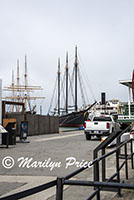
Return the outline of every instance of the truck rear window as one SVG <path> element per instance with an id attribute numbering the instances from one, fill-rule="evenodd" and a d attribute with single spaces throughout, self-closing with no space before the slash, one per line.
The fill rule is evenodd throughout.
<path id="1" fill-rule="evenodd" d="M 113 120 L 109 117 L 95 117 L 94 116 L 93 121 L 111 121 Z"/>

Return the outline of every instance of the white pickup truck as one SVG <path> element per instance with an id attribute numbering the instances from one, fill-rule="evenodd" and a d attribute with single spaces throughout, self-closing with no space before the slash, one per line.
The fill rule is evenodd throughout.
<path id="1" fill-rule="evenodd" d="M 87 140 L 91 140 L 91 136 L 98 136 L 96 137 L 101 138 L 101 136 L 106 136 L 104 135 L 108 136 L 110 133 L 114 132 L 115 129 L 117 129 L 118 125 L 114 120 L 112 116 L 113 115 L 98 115 L 100 116 L 96 115 L 98 116 L 94 116 L 90 119 L 92 120 L 88 120 L 84 122 L 84 132 Z"/>

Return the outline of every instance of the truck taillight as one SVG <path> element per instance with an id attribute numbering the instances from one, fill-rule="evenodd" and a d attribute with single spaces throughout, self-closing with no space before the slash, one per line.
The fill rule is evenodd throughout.
<path id="1" fill-rule="evenodd" d="M 110 126 L 108 122 L 107 124 L 107 128 L 108 130 Z"/>
<path id="2" fill-rule="evenodd" d="M 84 122 L 84 128 L 86 128 L 86 122 Z"/>

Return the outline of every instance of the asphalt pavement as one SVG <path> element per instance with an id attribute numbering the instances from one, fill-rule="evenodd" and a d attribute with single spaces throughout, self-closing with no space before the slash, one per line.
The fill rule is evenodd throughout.
<path id="1" fill-rule="evenodd" d="M 44 135 L 28 137 L 29 143 L 18 143 L 15 145 L 11 146 L 7 149 L 2 147 L 0 147 L 1 154 L 0 155 L 0 197 L 5 196 L 31 188 L 48 182 L 54 180 L 59 176 L 64 176 L 78 169 L 79 165 L 85 162 L 91 162 L 93 159 L 93 149 L 101 142 L 95 138 L 91 141 L 86 141 L 83 131 L 74 131 L 70 132 L 63 132 L 59 134 Z M 64 200 L 72 200 L 87 199 L 92 192 L 93 192 L 93 188 L 89 187 L 67 186 L 64 189 Z M 56 187 L 50 189 L 28 197 L 24 199 L 30 200 L 41 199 L 52 200 L 56 199 L 55 198 Z M 92 167 L 77 175 L 75 177 L 76 180 L 93 180 L 93 169 Z M 108 177 L 115 172 L 115 157 L 109 156 L 107 164 L 107 175 Z M 101 191 L 101 199 L 111 199 L 118 198 L 114 192 Z M 129 166 L 129 177 L 132 183 L 133 181 L 134 170 L 132 170 Z M 124 170 L 122 173 L 122 177 L 124 180 Z M 112 149 L 107 149 L 108 152 Z M 127 195 L 126 194 L 123 190 L 123 194 Z"/>

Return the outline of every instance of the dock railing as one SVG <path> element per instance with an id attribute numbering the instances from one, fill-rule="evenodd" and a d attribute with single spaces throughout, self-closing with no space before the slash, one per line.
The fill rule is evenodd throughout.
<path id="1" fill-rule="evenodd" d="M 134 121 L 134 115 L 119 115 L 118 118 L 119 120 L 126 119 L 133 119 Z"/>
<path id="2" fill-rule="evenodd" d="M 129 139 L 121 143 L 120 142 L 121 135 L 130 129 L 129 125 L 125 130 L 121 131 L 115 131 L 117 132 L 111 134 L 108 138 L 95 149 L 93 155 L 94 155 L 94 159 L 91 164 L 91 166 L 94 166 L 94 181 L 76 180 L 68 180 L 88 168 L 88 165 L 87 167 L 83 167 L 64 177 L 58 177 L 57 180 L 57 185 L 56 200 L 63 200 L 63 189 L 64 185 L 86 186 L 94 187 L 94 191 L 93 192 L 86 200 L 90 200 L 96 196 L 97 200 L 100 200 L 100 191 L 104 189 L 104 188 L 108 190 L 110 187 L 110 191 L 113 190 L 117 189 L 118 195 L 121 195 L 121 188 L 132 189 L 134 189 L 134 184 L 130 184 L 122 183 L 121 180 L 120 175 L 120 171 L 125 165 L 125 176 L 127 180 L 128 178 L 128 159 L 131 159 L 131 166 L 133 170 L 134 168 L 133 156 L 134 154 L 133 143 L 134 139 Z M 115 154 L 115 161 L 116 161 L 115 165 L 116 171 L 112 176 L 107 179 L 106 176 L 106 158 L 114 154 Z M 116 137 L 117 139 L 117 144 L 115 149 L 107 153 L 105 152 L 107 147 Z M 102 180 L 100 180 L 100 163 L 102 160 Z M 130 152 L 128 155 L 128 151 L 127 148 L 129 143 L 130 145 Z M 121 165 L 120 165 L 119 159 L 124 159 L 124 160 Z M 124 154 L 121 154 L 121 148 L 123 148 L 124 146 Z M 102 156 L 98 157 L 98 154 L 101 149 Z"/>

